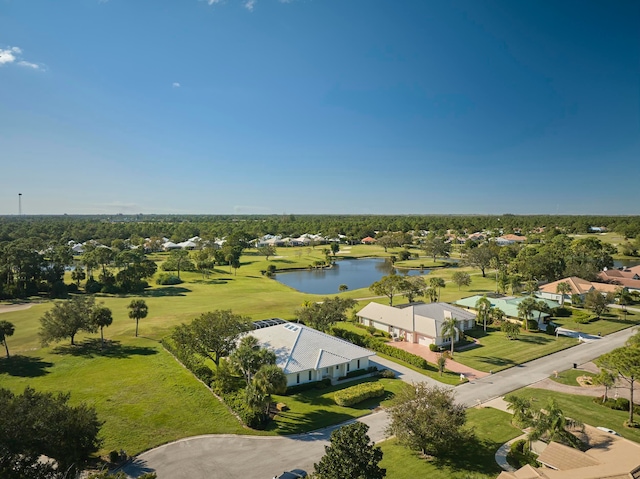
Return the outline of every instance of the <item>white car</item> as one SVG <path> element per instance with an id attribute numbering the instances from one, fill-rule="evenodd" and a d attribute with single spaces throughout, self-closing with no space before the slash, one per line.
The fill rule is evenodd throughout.
<path id="1" fill-rule="evenodd" d="M 596 428 L 598 429 L 613 435 L 620 436 L 620 434 L 613 430 L 605 427 L 599 426 Z"/>

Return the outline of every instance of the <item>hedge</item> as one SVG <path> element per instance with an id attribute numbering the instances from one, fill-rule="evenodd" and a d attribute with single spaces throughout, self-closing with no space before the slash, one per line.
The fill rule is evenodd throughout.
<path id="1" fill-rule="evenodd" d="M 377 371 L 377 367 L 375 366 L 371 366 L 366 369 L 360 369 L 348 372 L 345 376 L 339 377 L 338 380 L 340 380 L 352 378 L 361 376 L 372 373 Z"/>
<path id="2" fill-rule="evenodd" d="M 373 383 L 363 383 L 338 391 L 334 395 L 334 399 L 337 405 L 342 406 L 351 406 L 359 403 L 369 398 L 380 397 L 384 396 L 385 392 L 384 386 L 379 383 L 375 382 Z"/>

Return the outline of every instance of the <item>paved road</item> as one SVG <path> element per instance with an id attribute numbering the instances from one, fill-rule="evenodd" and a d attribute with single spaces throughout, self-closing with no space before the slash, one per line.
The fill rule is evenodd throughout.
<path id="1" fill-rule="evenodd" d="M 271 478 L 287 469 L 298 467 L 309 471 L 323 454 L 331 432 L 339 425 L 316 432 L 288 437 L 262 437 L 227 435 L 201 436 L 182 440 L 156 448 L 140 455 L 134 463 L 125 468 L 125 472 L 133 478 L 144 472 L 155 471 L 160 479 L 222 479 Z M 602 354 L 622 345 L 634 331 L 626 330 L 548 356 L 459 386 L 455 388 L 457 400 L 469 407 L 537 382 L 551 375 L 555 370 L 560 371 L 570 368 L 574 363 L 581 364 L 591 361 Z M 369 435 L 373 441 L 383 440 L 387 421 L 386 413 L 378 412 L 359 419 L 370 426 Z M 410 382 L 423 381 L 436 382 L 417 373 L 380 358 L 375 357 L 375 361 L 398 372 L 401 379 Z"/>

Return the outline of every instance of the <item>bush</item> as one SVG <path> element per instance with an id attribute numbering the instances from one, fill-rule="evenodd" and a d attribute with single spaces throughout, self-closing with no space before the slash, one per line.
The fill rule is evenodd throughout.
<path id="1" fill-rule="evenodd" d="M 432 343 L 428 345 L 431 352 L 437 352 L 439 351 L 439 347 L 436 344 Z"/>
<path id="2" fill-rule="evenodd" d="M 401 360 L 409 364 L 422 369 L 428 369 L 428 362 L 424 358 L 378 341 L 368 346 L 376 351 Z"/>
<path id="3" fill-rule="evenodd" d="M 377 329 L 373 326 L 367 326 L 366 329 L 371 335 L 374 335 L 376 333 Z"/>
<path id="4" fill-rule="evenodd" d="M 78 286 L 76 283 L 72 283 L 67 285 L 67 291 L 70 293 L 77 293 L 79 290 Z"/>
<path id="5" fill-rule="evenodd" d="M 395 372 L 389 369 L 384 369 L 378 372 L 378 376 L 382 378 L 393 379 L 396 377 Z"/>
<path id="6" fill-rule="evenodd" d="M 384 385 L 377 383 L 365 383 L 354 386 L 338 391 L 334 395 L 334 399 L 337 405 L 342 406 L 351 406 L 359 403 L 369 398 L 380 397 L 384 396 L 385 392 Z"/>
<path id="7" fill-rule="evenodd" d="M 175 285 L 183 283 L 183 281 L 175 275 L 170 274 L 166 273 L 160 273 L 157 278 L 156 280 L 156 284 L 161 285 Z"/>
<path id="8" fill-rule="evenodd" d="M 86 293 L 93 294 L 100 292 L 102 288 L 102 284 L 92 278 L 89 278 L 86 283 L 85 288 Z"/>
<path id="9" fill-rule="evenodd" d="M 572 313 L 571 309 L 570 309 L 566 307 L 558 307 L 553 309 L 552 310 L 552 316 L 557 317 L 571 317 Z"/>
<path id="10" fill-rule="evenodd" d="M 581 324 L 585 324 L 590 322 L 593 318 L 591 314 L 585 311 L 575 311 L 574 310 L 572 319 L 577 323 Z"/>
<path id="11" fill-rule="evenodd" d="M 528 319 L 526 324 L 524 319 L 522 322 L 522 327 L 523 329 L 527 329 L 527 325 L 529 331 L 537 331 L 539 330 L 538 323 L 536 320 L 532 319 Z"/>
<path id="12" fill-rule="evenodd" d="M 556 328 L 553 324 L 549 323 L 546 327 L 546 333 L 550 335 L 555 335 L 556 333 Z"/>
<path id="13" fill-rule="evenodd" d="M 284 395 L 292 395 L 309 390 L 314 389 L 323 389 L 329 387 L 331 384 L 331 379 L 327 378 L 319 381 L 314 381 L 288 387 Z"/>
<path id="14" fill-rule="evenodd" d="M 525 439 L 521 439 L 511 444 L 509 453 L 507 457 L 511 465 L 519 468 L 528 464 L 534 467 L 539 467 L 540 465 L 536 459 L 536 455 L 532 452 L 530 450 Z"/>
<path id="15" fill-rule="evenodd" d="M 117 464 L 119 462 L 120 458 L 120 454 L 118 451 L 114 450 L 113 450 L 109 452 L 109 462 L 113 464 Z"/>

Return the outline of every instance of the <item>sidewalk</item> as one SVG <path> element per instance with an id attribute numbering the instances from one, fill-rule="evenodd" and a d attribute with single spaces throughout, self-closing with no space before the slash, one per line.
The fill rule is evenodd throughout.
<path id="1" fill-rule="evenodd" d="M 386 343 L 389 345 L 406 351 L 424 358 L 432 364 L 437 364 L 437 359 L 440 354 L 430 350 L 429 347 L 403 341 L 395 341 Z M 479 371 L 459 363 L 452 359 L 447 359 L 446 365 L 446 369 L 458 374 L 464 374 L 465 377 L 470 380 L 480 379 L 489 376 L 489 373 Z"/>

